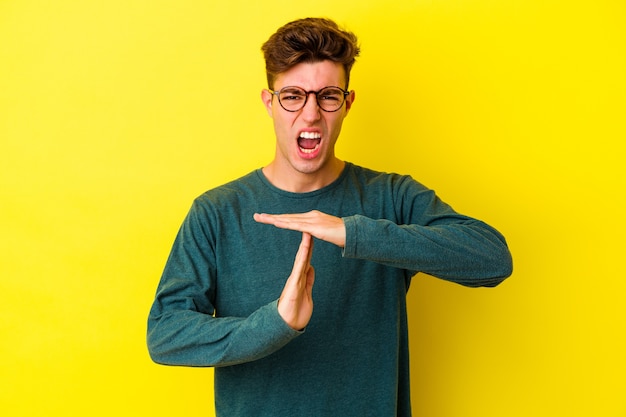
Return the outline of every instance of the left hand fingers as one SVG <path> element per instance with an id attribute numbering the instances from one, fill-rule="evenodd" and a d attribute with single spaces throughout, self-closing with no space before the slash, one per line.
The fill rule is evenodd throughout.
<path id="1" fill-rule="evenodd" d="M 260 214 L 256 213 L 254 216 L 255 221 L 266 224 L 274 225 L 276 227 L 308 233 L 319 239 L 327 241 L 341 247 L 345 246 L 345 227 L 343 219 L 314 210 L 306 213 L 286 214 Z"/>
<path id="2" fill-rule="evenodd" d="M 255 221 L 266 224 L 268 224 L 283 228 L 302 231 L 301 228 L 309 226 L 314 223 L 314 214 L 312 211 L 307 213 L 287 214 L 272 214 L 260 213 L 262 214 L 255 213 L 254 217 Z"/>

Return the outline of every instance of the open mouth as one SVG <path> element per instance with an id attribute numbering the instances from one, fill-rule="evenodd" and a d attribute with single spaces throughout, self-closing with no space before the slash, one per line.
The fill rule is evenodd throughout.
<path id="1" fill-rule="evenodd" d="M 321 134 L 317 132 L 301 132 L 298 138 L 298 145 L 301 152 L 305 154 L 311 154 L 316 151 L 319 147 L 321 140 Z"/>

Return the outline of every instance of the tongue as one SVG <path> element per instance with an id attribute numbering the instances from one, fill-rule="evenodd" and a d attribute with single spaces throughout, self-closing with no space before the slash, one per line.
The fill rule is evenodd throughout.
<path id="1" fill-rule="evenodd" d="M 299 138 L 298 141 L 299 146 L 304 149 L 313 149 L 316 147 L 320 140 L 318 139 L 311 139 Z"/>

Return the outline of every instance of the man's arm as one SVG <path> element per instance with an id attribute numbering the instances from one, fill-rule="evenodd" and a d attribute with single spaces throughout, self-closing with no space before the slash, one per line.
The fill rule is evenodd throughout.
<path id="1" fill-rule="evenodd" d="M 262 358 L 276 351 L 299 335 L 310 319 L 312 311 L 312 300 L 311 295 L 314 278 L 314 272 L 310 262 L 313 247 L 311 235 L 304 234 L 294 262 L 293 269 L 278 300 L 261 307 L 247 317 L 214 317 L 215 310 L 208 293 L 213 292 L 210 275 L 214 268 L 211 258 L 210 240 L 199 232 L 200 228 L 193 225 L 197 222 L 197 213 L 190 212 L 178 235 L 171 252 L 149 315 L 147 341 L 150 354 L 154 362 L 172 365 L 199 366 L 225 366 L 248 362 Z"/>
<path id="2" fill-rule="evenodd" d="M 325 240 L 343 248 L 345 257 L 369 260 L 396 267 L 425 273 L 467 286 L 495 286 L 512 274 L 512 258 L 504 238 L 497 230 L 483 222 L 456 213 L 430 190 L 407 178 L 398 186 L 398 212 L 409 213 L 394 221 L 383 219 L 374 219 L 361 215 L 356 215 L 340 218 L 316 211 L 293 214 L 254 214 L 257 222 L 273 225 L 277 227 L 309 233 L 318 239 Z"/>

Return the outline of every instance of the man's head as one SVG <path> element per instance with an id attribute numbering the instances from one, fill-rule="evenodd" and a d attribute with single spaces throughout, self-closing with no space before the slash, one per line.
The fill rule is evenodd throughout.
<path id="1" fill-rule="evenodd" d="M 346 85 L 341 87 L 347 90 L 350 76 L 350 71 L 360 51 L 356 37 L 353 33 L 342 30 L 334 21 L 321 18 L 306 18 L 291 22 L 278 29 L 262 47 L 265 59 L 268 87 L 274 90 L 274 81 L 278 75 L 301 63 L 313 63 L 328 60 L 342 65 L 344 69 Z"/>
<path id="2" fill-rule="evenodd" d="M 266 61 L 269 88 L 261 91 L 261 98 L 273 122 L 276 139 L 276 151 L 274 161 L 264 168 L 264 173 L 270 181 L 280 188 L 294 192 L 312 191 L 328 184 L 337 177 L 345 165 L 335 155 L 335 145 L 340 133 L 343 121 L 355 100 L 355 91 L 347 91 L 349 73 L 359 51 L 355 36 L 339 29 L 334 22 L 324 19 L 302 19 L 283 26 L 263 45 Z"/>

